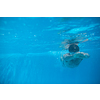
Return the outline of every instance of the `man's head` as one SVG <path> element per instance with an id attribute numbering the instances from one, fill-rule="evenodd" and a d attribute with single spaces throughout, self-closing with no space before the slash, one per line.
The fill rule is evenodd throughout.
<path id="1" fill-rule="evenodd" d="M 70 48 L 68 49 L 70 53 L 75 53 L 79 51 L 79 49 L 78 45 L 74 44 L 72 44 L 68 47 Z"/>

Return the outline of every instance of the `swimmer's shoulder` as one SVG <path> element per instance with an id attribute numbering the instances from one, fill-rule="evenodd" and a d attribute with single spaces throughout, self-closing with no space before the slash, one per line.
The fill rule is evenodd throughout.
<path id="1" fill-rule="evenodd" d="M 71 53 L 68 53 L 64 54 L 64 56 L 69 56 L 70 54 Z"/>
<path id="2" fill-rule="evenodd" d="M 69 53 L 68 53 L 63 55 L 63 59 L 66 61 L 69 61 L 75 57 Z"/>
<path id="3" fill-rule="evenodd" d="M 65 58 L 71 55 L 69 54 L 71 53 L 67 53 L 63 55 L 63 58 Z"/>

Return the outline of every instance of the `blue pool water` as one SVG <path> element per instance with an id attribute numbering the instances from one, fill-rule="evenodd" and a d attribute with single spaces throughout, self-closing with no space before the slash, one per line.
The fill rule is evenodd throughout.
<path id="1" fill-rule="evenodd" d="M 87 17 L 88 18 L 82 17 L 68 17 L 64 18 L 58 17 L 1 17 L 0 20 L 0 83 L 3 84 L 100 84 L 100 53 L 100 18 L 98 17 L 91 18 Z M 61 47 L 61 42 L 62 42 L 66 39 L 76 37 L 80 35 L 82 39 L 88 39 L 88 41 L 79 44 L 80 50 L 82 52 L 88 53 L 91 57 L 87 59 L 85 59 L 80 63 L 78 67 L 73 68 L 63 67 L 61 62 L 60 59 L 61 54 L 64 54 L 68 52 L 68 51 L 63 50 Z"/>

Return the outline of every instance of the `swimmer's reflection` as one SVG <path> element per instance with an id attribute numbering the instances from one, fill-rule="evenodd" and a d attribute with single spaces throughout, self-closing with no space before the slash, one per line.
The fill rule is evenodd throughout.
<path id="1" fill-rule="evenodd" d="M 69 53 L 65 54 L 62 56 L 61 55 L 61 60 L 63 64 L 64 67 L 67 67 L 65 66 L 72 68 L 77 67 L 84 58 L 89 58 L 90 57 L 88 53 L 80 52 L 79 50 L 78 43 L 71 43 L 69 44 L 67 49 L 69 50 Z"/>

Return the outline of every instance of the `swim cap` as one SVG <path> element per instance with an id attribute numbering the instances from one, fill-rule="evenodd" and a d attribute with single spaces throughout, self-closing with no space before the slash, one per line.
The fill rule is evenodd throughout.
<path id="1" fill-rule="evenodd" d="M 79 49 L 78 45 L 74 44 L 72 44 L 70 45 L 68 50 L 70 51 L 68 52 L 78 52 L 79 50 Z"/>

